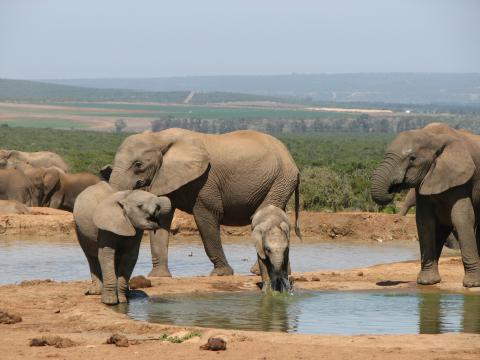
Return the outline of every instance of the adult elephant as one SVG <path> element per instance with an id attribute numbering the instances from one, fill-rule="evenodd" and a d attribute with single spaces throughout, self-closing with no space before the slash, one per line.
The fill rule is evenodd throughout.
<path id="1" fill-rule="evenodd" d="M 68 166 L 64 160 L 57 154 L 53 152 L 46 151 L 32 152 L 26 152 L 14 150 L 10 150 L 2 149 L 0 152 L 0 168 L 10 168 L 16 165 L 21 164 L 28 164 L 35 167 L 45 167 L 56 166 L 64 171 L 68 171 Z"/>
<path id="2" fill-rule="evenodd" d="M 294 190 L 296 196 L 295 209 L 296 217 L 295 230 L 299 237 L 298 218 L 299 202 L 298 198 L 299 172 L 289 152 L 280 141 L 271 136 L 253 131 L 237 131 L 221 135 L 204 134 L 182 129 L 173 128 L 155 133 L 146 133 L 129 136 L 118 149 L 109 182 L 115 189 L 122 190 L 145 188 L 157 195 L 167 195 L 172 203 L 172 212 L 163 219 L 159 230 L 151 234 L 151 247 L 153 268 L 149 276 L 171 276 L 168 266 L 168 236 L 175 208 L 193 214 L 207 254 L 214 266 L 211 275 L 232 275 L 233 270 L 228 263 L 223 250 L 220 237 L 220 224 L 233 226 L 248 225 L 256 209 L 272 204 L 284 210 Z"/>
<path id="3" fill-rule="evenodd" d="M 421 270 L 417 279 L 418 284 L 434 284 L 441 281 L 438 269 L 438 261 L 446 238 L 453 230 L 459 242 L 465 273 L 463 283 L 465 287 L 480 287 L 480 262 L 478 248 L 480 241 L 480 232 L 474 233 L 480 216 L 480 144 L 478 136 L 461 130 L 455 130 L 443 124 L 433 123 L 423 129 L 407 131 L 397 136 L 387 148 L 384 159 L 373 173 L 371 193 L 373 198 L 378 204 L 385 205 L 392 201 L 395 192 L 408 188 L 416 188 L 416 219 L 420 245 L 421 259 Z"/>
<path id="4" fill-rule="evenodd" d="M 14 200 L 19 202 L 28 206 L 38 206 L 38 201 L 34 194 L 35 190 L 33 185 L 29 178 L 21 171 L 17 169 L 0 169 L 0 200 Z"/>
<path id="5" fill-rule="evenodd" d="M 44 195 L 42 201 L 42 206 L 47 206 L 53 208 L 60 209 L 72 212 L 73 210 L 75 201 L 78 195 L 89 186 L 94 185 L 100 182 L 100 178 L 97 176 L 90 173 L 66 173 L 55 167 L 50 167 L 48 168 L 40 168 L 39 171 L 41 171 L 43 175 L 42 176 L 44 188 Z"/>

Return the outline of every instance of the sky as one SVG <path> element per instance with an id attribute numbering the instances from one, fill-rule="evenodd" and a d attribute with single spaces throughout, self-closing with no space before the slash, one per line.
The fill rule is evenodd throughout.
<path id="1" fill-rule="evenodd" d="M 0 78 L 32 79 L 119 78 L 218 75 L 260 75 L 283 74 L 383 72 L 480 73 L 480 1 L 476 0 L 199 0 L 128 0 L 0 0 Z"/>

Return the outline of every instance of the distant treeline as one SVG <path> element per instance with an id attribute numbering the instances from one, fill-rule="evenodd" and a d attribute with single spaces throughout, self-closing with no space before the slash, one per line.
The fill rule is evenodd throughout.
<path id="1" fill-rule="evenodd" d="M 238 130 L 251 129 L 277 135 L 282 134 L 341 133 L 395 133 L 413 129 L 422 128 L 432 122 L 444 122 L 453 127 L 466 129 L 476 133 L 480 133 L 480 115 L 443 115 L 439 116 L 423 115 L 406 115 L 370 116 L 365 113 L 354 117 L 347 115 L 343 117 L 331 117 L 308 119 L 250 119 L 240 118 L 236 120 L 230 119 L 178 118 L 170 115 L 162 119 L 152 121 L 152 131 L 160 131 L 172 127 L 176 127 L 208 133 L 223 133 Z"/>

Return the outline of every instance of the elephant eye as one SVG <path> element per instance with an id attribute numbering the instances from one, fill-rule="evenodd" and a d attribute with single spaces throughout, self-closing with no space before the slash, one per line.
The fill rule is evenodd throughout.
<path id="1" fill-rule="evenodd" d="M 412 155 L 409 157 L 409 161 L 412 162 L 416 160 L 416 156 L 414 155 Z"/>
<path id="2" fill-rule="evenodd" d="M 271 248 L 268 246 L 266 247 L 265 248 L 266 253 L 267 252 L 271 252 Z"/>
<path id="3" fill-rule="evenodd" d="M 142 207 L 143 209 L 143 203 L 141 202 L 137 202 L 137 207 L 141 209 Z"/>
<path id="4" fill-rule="evenodd" d="M 139 161 L 135 161 L 133 165 L 134 165 L 135 168 L 140 168 L 142 165 L 143 164 Z"/>

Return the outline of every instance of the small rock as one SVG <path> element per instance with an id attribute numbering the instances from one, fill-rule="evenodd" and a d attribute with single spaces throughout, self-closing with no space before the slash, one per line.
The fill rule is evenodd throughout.
<path id="1" fill-rule="evenodd" d="M 22 317 L 16 314 L 11 314 L 5 311 L 1 311 L 0 309 L 0 324 L 14 324 L 22 321 Z"/>
<path id="2" fill-rule="evenodd" d="M 60 313 L 60 310 L 58 309 L 53 312 L 56 314 Z"/>
<path id="3" fill-rule="evenodd" d="M 108 338 L 106 342 L 108 344 L 114 344 L 118 347 L 129 347 L 129 341 L 127 337 L 123 335 L 118 334 L 114 334 Z"/>
<path id="4" fill-rule="evenodd" d="M 207 343 L 201 346 L 200 345 L 200 349 L 205 350 L 217 351 L 226 350 L 226 342 L 224 339 L 217 337 L 210 337 L 207 342 Z"/>
<path id="5" fill-rule="evenodd" d="M 359 271 L 357 274 L 357 276 L 364 276 L 364 275 L 363 271 Z"/>
<path id="6" fill-rule="evenodd" d="M 77 343 L 68 338 L 64 338 L 57 336 L 48 336 L 44 337 L 38 338 L 33 338 L 30 342 L 30 346 L 53 346 L 57 348 L 65 348 L 72 347 L 77 345 Z"/>
<path id="7" fill-rule="evenodd" d="M 311 280 L 314 281 L 320 281 L 320 278 L 317 276 L 313 276 Z"/>
<path id="8" fill-rule="evenodd" d="M 307 282 L 308 280 L 307 278 L 303 276 L 298 276 L 300 277 L 294 277 L 293 280 L 296 281 L 303 282 Z"/>
<path id="9" fill-rule="evenodd" d="M 130 279 L 129 284 L 130 288 L 133 289 L 138 289 L 152 287 L 151 281 L 142 275 L 138 276 L 136 276 Z"/>

